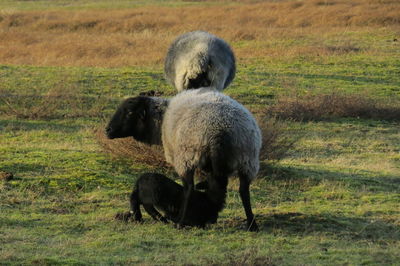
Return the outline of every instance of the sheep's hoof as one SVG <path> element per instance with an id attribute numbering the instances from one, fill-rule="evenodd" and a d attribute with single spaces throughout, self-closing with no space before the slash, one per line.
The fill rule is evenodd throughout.
<path id="1" fill-rule="evenodd" d="M 118 220 L 128 222 L 132 216 L 132 213 L 130 212 L 121 212 L 123 213 L 118 213 L 115 215 L 115 219 Z"/>
<path id="2" fill-rule="evenodd" d="M 258 232 L 259 230 L 259 228 L 254 219 L 252 222 L 247 224 L 247 230 L 251 232 Z"/>
<path id="3" fill-rule="evenodd" d="M 185 227 L 183 225 L 179 224 L 175 224 L 174 228 L 175 227 L 177 229 L 182 229 Z"/>
<path id="4" fill-rule="evenodd" d="M 160 217 L 159 220 L 164 223 L 168 223 L 168 219 L 165 217 Z"/>
<path id="5" fill-rule="evenodd" d="M 187 229 L 190 227 L 188 226 L 187 226 L 177 223 L 179 224 L 175 224 L 175 228 L 180 230 Z"/>
<path id="6" fill-rule="evenodd" d="M 206 224 L 199 224 L 201 225 L 196 225 L 196 227 L 202 229 L 206 229 Z"/>

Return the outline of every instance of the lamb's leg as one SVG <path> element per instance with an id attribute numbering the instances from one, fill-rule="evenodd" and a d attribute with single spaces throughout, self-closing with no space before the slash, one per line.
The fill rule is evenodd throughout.
<path id="1" fill-rule="evenodd" d="M 138 191 L 134 190 L 131 194 L 130 198 L 130 202 L 131 214 L 135 215 L 134 216 L 134 220 L 137 221 L 141 222 L 142 220 L 142 215 L 140 209 L 140 204 L 139 200 Z"/>
<path id="2" fill-rule="evenodd" d="M 131 219 L 132 216 L 134 216 L 134 220 L 137 221 L 141 222 L 142 220 L 142 216 L 140 210 L 140 204 L 138 196 L 138 192 L 135 190 L 131 193 L 130 198 L 130 210 L 129 212 L 117 213 L 115 217 L 115 219 L 120 220 L 127 222 Z"/>
<path id="3" fill-rule="evenodd" d="M 146 211 L 154 220 L 163 222 L 164 223 L 168 223 L 168 220 L 161 215 L 154 207 L 153 205 L 144 204 L 143 206 Z"/>
<path id="4" fill-rule="evenodd" d="M 184 186 L 184 193 L 183 202 L 181 206 L 179 214 L 178 227 L 183 227 L 186 214 L 190 199 L 191 196 L 194 189 L 194 170 L 192 169 L 187 171 L 185 175 L 182 177 L 182 181 Z"/>
<path id="5" fill-rule="evenodd" d="M 247 176 L 239 174 L 240 182 L 240 186 L 239 190 L 243 206 L 244 207 L 247 219 L 247 229 L 250 231 L 258 231 L 259 229 L 255 220 L 254 215 L 252 211 L 250 199 L 250 195 L 249 190 L 250 183 L 248 180 Z"/>

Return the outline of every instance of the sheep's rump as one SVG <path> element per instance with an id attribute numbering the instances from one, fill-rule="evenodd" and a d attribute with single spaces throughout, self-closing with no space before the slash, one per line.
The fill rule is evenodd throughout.
<path id="1" fill-rule="evenodd" d="M 227 87 L 232 81 L 235 75 L 236 68 L 234 55 L 229 45 L 223 40 L 209 33 L 202 31 L 194 31 L 179 36 L 171 45 L 167 53 L 164 67 L 166 80 L 179 91 L 193 88 L 208 87 L 212 87 L 220 91 Z"/>
<path id="2" fill-rule="evenodd" d="M 229 97 L 209 88 L 202 88 L 195 90 L 187 90 L 172 98 L 165 114 L 162 126 L 162 139 L 166 160 L 173 165 L 179 175 L 183 176 L 188 169 L 202 167 L 204 161 L 209 161 L 216 151 L 219 158 L 223 158 L 226 166 L 226 174 L 230 175 L 237 171 L 247 176 L 251 181 L 257 174 L 259 167 L 259 151 L 261 147 L 261 132 L 254 118 L 249 111 L 240 104 Z M 208 171 L 210 169 L 202 169 Z"/>

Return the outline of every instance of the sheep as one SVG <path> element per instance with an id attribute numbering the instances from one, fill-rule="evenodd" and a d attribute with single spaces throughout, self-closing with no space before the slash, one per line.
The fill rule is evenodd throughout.
<path id="1" fill-rule="evenodd" d="M 240 183 L 239 191 L 247 219 L 247 228 L 252 231 L 258 230 L 251 207 L 250 200 L 249 187 L 259 170 L 259 153 L 261 146 L 261 132 L 252 114 L 243 106 L 234 100 L 212 88 L 200 88 L 195 90 L 187 90 L 178 94 L 169 101 L 161 98 L 139 96 L 125 100 L 117 110 L 106 128 L 107 135 L 109 139 L 132 136 L 137 140 L 150 144 L 157 144 L 162 143 L 166 161 L 172 165 L 182 180 L 184 187 L 184 197 L 178 224 L 183 224 L 189 201 L 194 189 L 193 181 L 194 171 L 198 168 L 207 174 L 208 189 L 214 189 L 209 185 L 217 186 L 219 190 L 227 189 L 228 177 L 234 174 L 238 175 Z M 161 101 L 165 107 L 163 115 L 158 115 L 162 122 L 154 123 L 152 107 L 157 106 Z M 161 124 L 161 128 L 157 127 Z"/>
<path id="2" fill-rule="evenodd" d="M 155 173 L 145 173 L 139 177 L 131 194 L 130 199 L 130 212 L 122 213 L 118 213 L 116 216 L 117 219 L 128 221 L 133 216 L 135 221 L 142 222 L 142 216 L 140 206 L 142 205 L 149 215 L 155 220 L 161 221 L 165 223 L 169 221 L 176 223 L 179 221 L 178 217 L 181 204 L 181 198 L 183 198 L 183 187 L 172 180 L 161 174 Z M 195 226 L 204 228 L 206 224 L 211 224 L 217 221 L 219 211 L 222 209 L 225 203 L 226 190 L 219 191 L 219 190 L 208 189 L 207 192 L 194 191 L 190 201 L 188 211 L 183 222 L 184 225 Z M 164 213 L 163 217 L 158 210 Z M 216 188 L 216 186 L 209 186 L 212 188 Z"/>
<path id="3" fill-rule="evenodd" d="M 231 83 L 234 78 L 236 69 L 234 55 L 229 45 L 223 40 L 207 32 L 201 31 L 194 31 L 179 36 L 171 45 L 168 50 L 164 67 L 166 80 L 171 85 L 175 87 L 178 91 L 203 87 L 212 87 L 220 91 L 224 89 Z"/>

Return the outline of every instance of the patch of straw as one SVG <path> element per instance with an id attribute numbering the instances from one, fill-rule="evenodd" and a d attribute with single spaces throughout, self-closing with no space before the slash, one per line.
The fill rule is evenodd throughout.
<path id="1" fill-rule="evenodd" d="M 103 149 L 105 151 L 115 157 L 119 158 L 123 158 L 136 163 L 144 164 L 149 167 L 156 168 L 170 168 L 170 165 L 165 161 L 164 154 L 162 146 L 156 145 L 151 146 L 137 141 L 130 137 L 126 138 L 112 139 L 112 140 L 107 138 L 104 132 L 104 128 L 99 128 L 95 131 L 95 135 L 98 142 Z"/>

